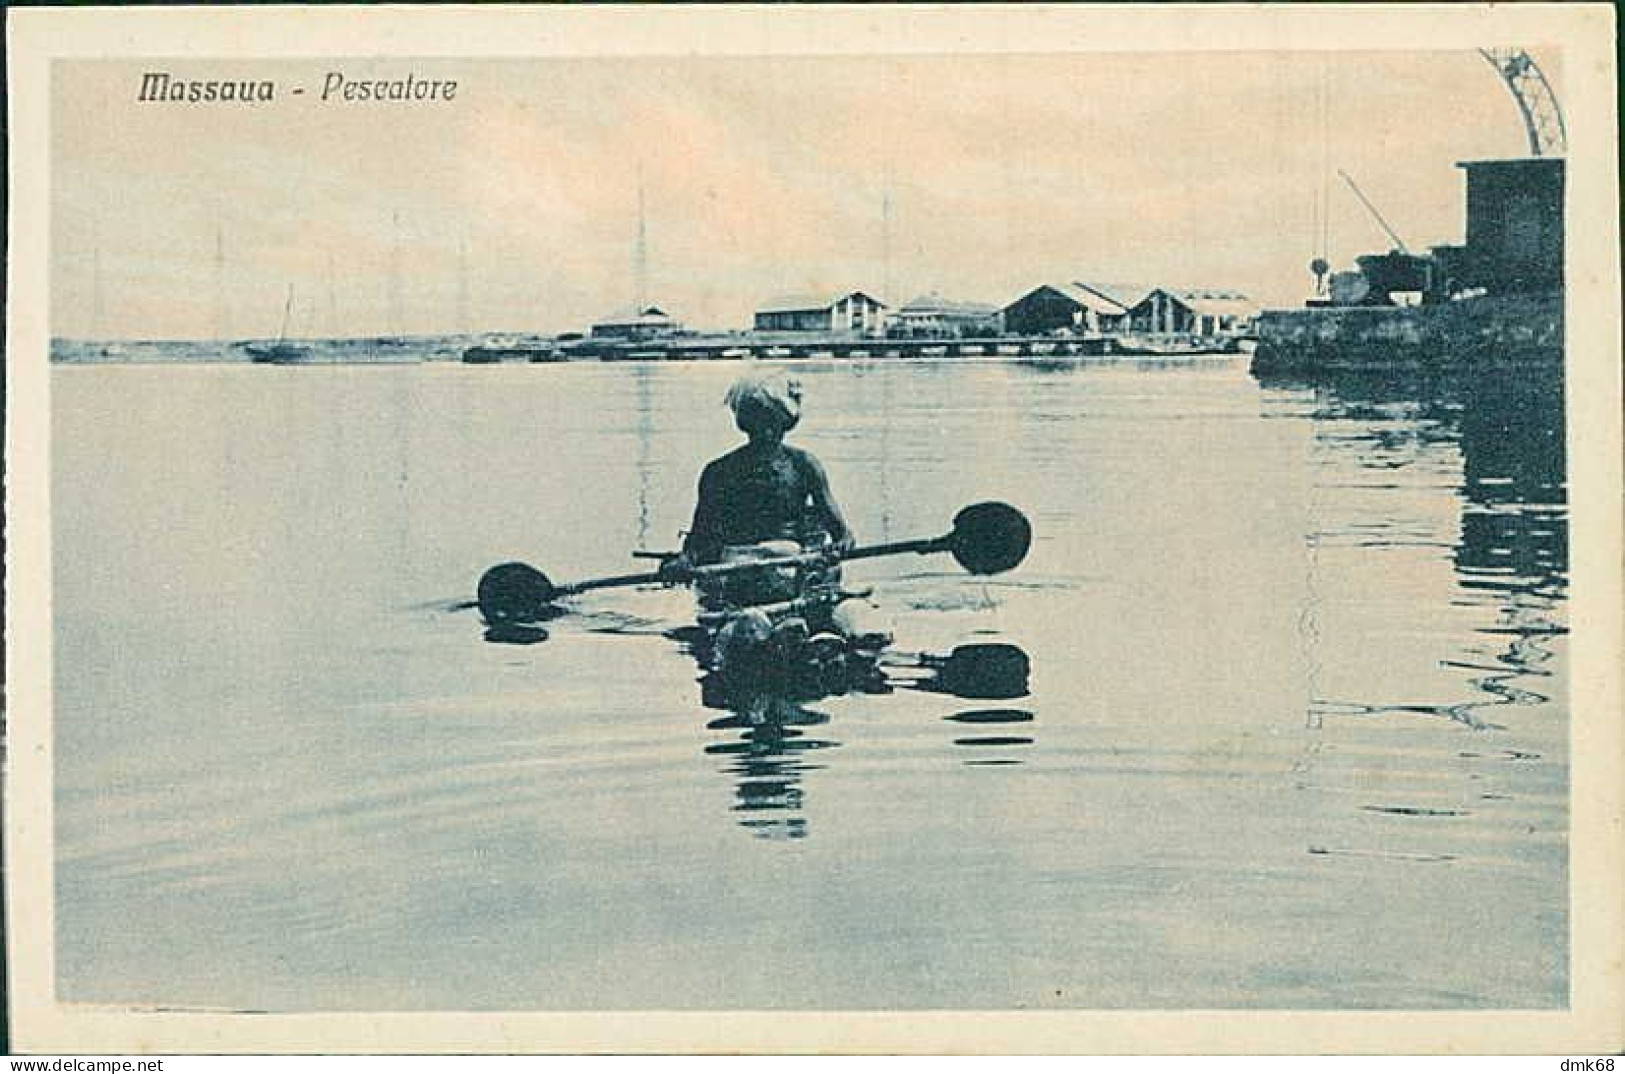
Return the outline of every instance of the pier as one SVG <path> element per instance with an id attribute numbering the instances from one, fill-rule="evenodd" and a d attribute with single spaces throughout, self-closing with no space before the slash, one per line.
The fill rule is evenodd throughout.
<path id="1" fill-rule="evenodd" d="M 1143 335 L 1005 336 L 956 339 L 853 337 L 789 333 L 718 336 L 680 336 L 636 341 L 589 338 L 557 343 L 542 341 L 511 346 L 476 345 L 465 352 L 464 361 L 471 364 L 577 361 L 654 361 L 771 360 L 908 360 L 996 358 L 1096 358 L 1198 357 L 1205 355 L 1233 355 L 1241 351 L 1241 339 Z"/>

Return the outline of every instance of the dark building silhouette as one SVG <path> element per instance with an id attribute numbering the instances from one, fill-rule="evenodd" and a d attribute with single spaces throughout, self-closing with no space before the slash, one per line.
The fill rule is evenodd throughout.
<path id="1" fill-rule="evenodd" d="M 1481 289 L 1492 296 L 1557 291 L 1563 288 L 1565 168 L 1563 158 L 1540 157 L 1536 158 L 1464 162 L 1459 165 L 1467 175 L 1465 245 L 1434 249 L 1448 282 L 1442 290 L 1456 292 Z"/>

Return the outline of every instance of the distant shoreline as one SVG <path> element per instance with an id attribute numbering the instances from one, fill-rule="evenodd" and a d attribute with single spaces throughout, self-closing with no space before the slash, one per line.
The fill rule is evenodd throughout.
<path id="1" fill-rule="evenodd" d="M 99 341 L 54 339 L 51 346 L 52 365 L 177 364 L 387 365 L 447 362 L 466 364 L 550 364 L 654 361 L 697 362 L 728 360 L 801 360 L 860 361 L 1127 358 L 1156 359 L 1230 357 L 1247 352 L 1251 341 L 1245 336 L 1202 337 L 1183 334 L 1146 334 L 1022 336 L 1011 335 L 952 338 L 896 338 L 814 333 L 684 334 L 650 339 L 526 336 L 381 337 L 286 340 L 287 360 L 267 361 L 255 355 L 268 349 L 264 341 L 132 340 Z"/>

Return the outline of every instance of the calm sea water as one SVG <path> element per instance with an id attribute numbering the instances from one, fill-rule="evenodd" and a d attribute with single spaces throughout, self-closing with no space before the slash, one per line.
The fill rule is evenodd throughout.
<path id="1" fill-rule="evenodd" d="M 531 647 L 488 643 L 463 600 L 490 563 L 522 557 L 562 580 L 636 569 L 630 550 L 672 547 L 687 518 L 699 466 L 737 441 L 720 399 L 738 364 L 467 367 L 59 366 L 53 371 L 58 985 L 63 1000 L 256 1010 L 694 1008 L 1544 1007 L 1567 1003 L 1567 543 L 1560 383 L 1258 383 L 1239 366 L 802 365 L 809 410 L 795 438 L 820 456 L 864 541 L 937 535 L 964 502 L 1005 498 L 1030 514 L 1037 536 L 1029 560 L 1009 576 L 972 580 L 943 557 L 876 560 L 848 568 L 848 583 L 871 585 L 905 655 L 990 639 L 1022 647 L 1032 664 L 1030 695 L 991 703 L 914 690 L 777 705 L 751 719 L 702 706 L 693 660 L 664 633 L 692 612 L 683 591 L 600 591 Z"/>

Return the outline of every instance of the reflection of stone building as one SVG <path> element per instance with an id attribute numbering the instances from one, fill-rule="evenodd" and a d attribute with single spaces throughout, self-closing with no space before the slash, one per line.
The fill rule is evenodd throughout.
<path id="1" fill-rule="evenodd" d="M 1568 537 L 1563 383 L 1557 371 L 1529 369 L 1429 375 L 1349 371 L 1263 378 L 1264 388 L 1313 389 L 1313 434 L 1325 453 L 1323 476 L 1336 488 L 1348 488 L 1348 463 L 1383 474 L 1377 483 L 1352 485 L 1381 494 L 1362 501 L 1359 515 L 1327 525 L 1321 512 L 1311 513 L 1308 537 L 1320 550 L 1342 537 L 1359 548 L 1405 549 L 1416 567 L 1451 584 L 1434 591 L 1450 605 L 1461 626 L 1437 636 L 1445 647 L 1433 650 L 1425 634 L 1406 631 L 1410 641 L 1424 643 L 1416 658 L 1460 675 L 1463 694 L 1444 702 L 1436 697 L 1317 697 L 1309 714 L 1315 721 L 1327 713 L 1432 715 L 1478 729 L 1508 725 L 1515 714 L 1502 706 L 1546 706 L 1563 649 L 1552 640 L 1567 632 Z M 1429 580 L 1419 574 L 1411 584 L 1416 593 L 1425 592 Z M 1460 483 L 1440 485 L 1441 476 L 1457 473 Z"/>
<path id="2" fill-rule="evenodd" d="M 1556 596 L 1566 589 L 1568 568 L 1568 523 L 1563 382 L 1559 371 L 1535 370 L 1514 376 L 1475 378 L 1460 386 L 1457 417 L 1463 466 L 1463 516 L 1455 562 L 1467 585 L 1503 589 L 1510 594 Z"/>
<path id="3" fill-rule="evenodd" d="M 1400 404 L 1419 404 L 1418 418 L 1427 424 L 1429 435 L 1455 444 L 1461 458 L 1461 519 L 1452 559 L 1460 587 L 1503 594 L 1509 609 L 1523 600 L 1558 597 L 1566 590 L 1569 559 L 1563 376 L 1560 367 L 1434 375 L 1427 377 L 1356 371 L 1263 379 L 1264 386 L 1314 387 L 1320 400 L 1317 421 L 1357 420 L 1374 409 Z"/>

